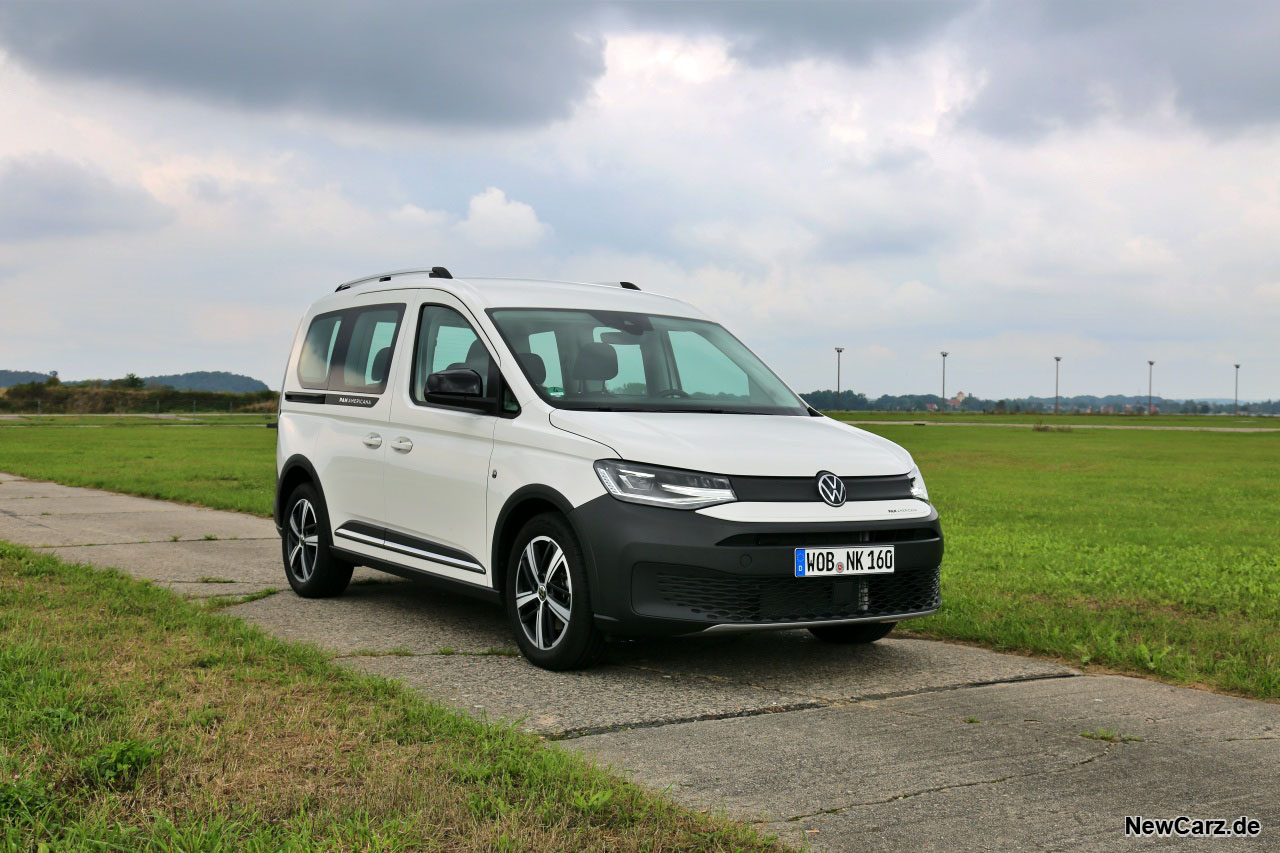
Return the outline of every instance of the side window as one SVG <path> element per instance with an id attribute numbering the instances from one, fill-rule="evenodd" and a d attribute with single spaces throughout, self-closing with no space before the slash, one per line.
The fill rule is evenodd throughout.
<path id="1" fill-rule="evenodd" d="M 593 341 L 610 344 L 617 354 L 618 372 L 613 378 L 605 381 L 604 389 L 611 393 L 624 396 L 647 396 L 648 389 L 641 346 L 641 336 L 628 334 L 610 327 L 596 327 L 593 332 Z"/>
<path id="2" fill-rule="evenodd" d="M 304 340 L 297 370 L 300 383 L 304 387 L 318 389 L 327 389 L 330 368 L 335 348 L 341 329 L 343 312 L 333 312 L 314 317 Z"/>
<path id="3" fill-rule="evenodd" d="M 481 375 L 484 396 L 488 397 L 496 374 L 489 352 L 466 319 L 454 309 L 440 305 L 424 305 L 420 315 L 415 348 L 415 357 L 411 394 L 415 402 L 426 403 L 425 390 L 427 375 L 447 369 L 471 368 Z"/>
<path id="4" fill-rule="evenodd" d="M 379 394 L 385 390 L 400 322 L 404 311 L 404 305 L 378 305 L 348 310 L 344 322 L 349 326 L 344 351 L 330 373 L 329 390 Z"/>
<path id="5" fill-rule="evenodd" d="M 691 395 L 703 394 L 707 395 L 749 399 L 751 395 L 749 377 L 728 355 L 696 331 L 673 330 L 668 333 L 675 364 L 679 374 L 682 390 Z"/>

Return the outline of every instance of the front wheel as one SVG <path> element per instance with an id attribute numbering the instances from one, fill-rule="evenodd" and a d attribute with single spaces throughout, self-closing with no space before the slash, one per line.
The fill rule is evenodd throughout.
<path id="1" fill-rule="evenodd" d="M 887 636 L 895 626 L 896 622 L 879 622 L 877 623 L 858 623 L 812 627 L 808 630 L 821 641 L 837 644 L 867 644 L 875 642 Z"/>
<path id="2" fill-rule="evenodd" d="M 535 665 L 548 670 L 567 670 L 587 667 L 596 660 L 603 648 L 603 636 L 594 623 L 583 552 L 568 522 L 558 514 L 547 513 L 533 518 L 521 529 L 509 556 L 505 584 L 505 602 L 517 644 L 526 658 Z"/>
<path id="3" fill-rule="evenodd" d="M 316 489 L 309 484 L 301 484 L 290 493 L 285 506 L 285 525 L 282 537 L 282 554 L 287 578 L 294 591 L 301 596 L 311 598 L 329 597 L 341 594 L 349 584 L 354 568 L 352 564 L 339 558 L 332 552 L 329 539 L 327 510 Z"/>

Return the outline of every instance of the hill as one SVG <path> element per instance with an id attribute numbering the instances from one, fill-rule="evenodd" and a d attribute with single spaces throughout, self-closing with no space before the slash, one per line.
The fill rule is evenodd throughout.
<path id="1" fill-rule="evenodd" d="M 197 371 L 180 374 L 143 377 L 146 387 L 170 386 L 176 390 L 240 393 L 268 390 L 268 386 L 263 382 L 248 376 L 222 371 Z"/>
<path id="2" fill-rule="evenodd" d="M 0 387 L 8 387 L 22 383 L 35 382 L 43 382 L 47 377 L 47 373 L 43 373 L 31 371 L 0 370 Z"/>

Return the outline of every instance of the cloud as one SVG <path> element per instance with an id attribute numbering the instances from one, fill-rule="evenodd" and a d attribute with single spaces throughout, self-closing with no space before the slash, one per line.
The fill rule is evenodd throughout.
<path id="1" fill-rule="evenodd" d="M 955 35 L 967 47 L 970 64 L 987 82 L 962 119 L 986 132 L 1013 137 L 1033 136 L 1111 116 L 1138 119 L 1180 112 L 1200 126 L 1220 130 L 1235 130 L 1280 121 L 1280 81 L 1275 72 L 1276 45 L 1280 43 L 1280 8 L 1273 3 L 1238 0 L 1212 4 L 1183 0 L 1157 0 L 1058 2 L 992 2 L 958 26 Z"/>
<path id="2" fill-rule="evenodd" d="M 328 115 L 350 120 L 447 127 L 538 126 L 570 117 L 590 96 L 605 72 L 604 42 L 617 35 L 651 33 L 723 40 L 728 57 L 761 69 L 806 62 L 832 62 L 858 68 L 946 45 L 961 58 L 967 74 L 983 83 L 978 98 L 954 105 L 952 117 L 996 136 L 1030 137 L 1116 115 L 1132 119 L 1178 113 L 1209 129 L 1236 130 L 1280 120 L 1280 76 L 1274 73 L 1275 44 L 1280 44 L 1280 6 L 1260 0 L 1132 0 L 1118 3 L 1111 0 L 895 0 L 752 2 L 530 2 L 374 0 L 315 4 L 304 0 L 144 5 L 130 0 L 72 0 L 54 3 L 22 2 L 0 5 L 0 43 L 19 62 L 42 73 L 167 93 L 248 109 Z"/>
<path id="3" fill-rule="evenodd" d="M 490 187 L 470 199 L 467 218 L 456 225 L 455 230 L 474 245 L 485 248 L 504 249 L 523 249 L 531 247 L 543 239 L 550 231 L 550 227 L 539 221 L 535 210 L 528 204 L 508 199 L 503 191 L 495 187 Z"/>
<path id="4" fill-rule="evenodd" d="M 14 242 L 46 238 L 73 237 L 112 231 L 136 231 L 160 226 L 172 219 L 172 212 L 141 187 L 118 184 L 93 168 L 53 155 L 26 155 L 0 164 L 0 242 Z"/>
<path id="5" fill-rule="evenodd" d="M 620 6 L 635 24 L 681 33 L 714 33 L 730 39 L 732 55 L 756 65 L 771 65 L 818 56 L 856 63 L 867 62 L 877 51 L 906 49 L 939 32 L 948 23 L 977 4 L 972 0 L 860 0 L 856 2 L 831 2 L 827 0 L 788 0 L 784 2 L 716 2 L 712 0 L 686 0 L 678 3 L 630 2 Z"/>
<path id="6" fill-rule="evenodd" d="M 1280 6 L 1259 0 L 1204 3 L 1197 0 L 1026 0 L 838 3 L 819 0 L 738 3 L 698 2 L 625 4 L 630 25 L 683 33 L 712 33 L 728 39 L 731 56 L 762 68 L 819 59 L 863 67 L 887 55 L 902 55 L 946 42 L 962 56 L 970 72 L 985 82 L 979 97 L 956 111 L 956 117 L 984 131 L 1002 136 L 1032 136 L 1114 115 L 1135 118 L 1175 111 L 1210 129 L 1233 130 L 1280 121 L 1280 79 L 1275 72 L 1276 45 L 1280 43 Z"/>
<path id="7" fill-rule="evenodd" d="M 577 24 L 585 8 L 579 4 L 460 2 L 396 2 L 392 0 L 321 3 L 301 1 L 145 4 L 119 0 L 84 0 L 52 3 L 7 3 L 0 7 L 0 43 L 19 61 L 42 72 L 206 99 L 250 109 L 312 112 L 396 122 L 477 126 L 510 126 L 543 122 L 567 116 L 603 70 L 600 39 Z"/>

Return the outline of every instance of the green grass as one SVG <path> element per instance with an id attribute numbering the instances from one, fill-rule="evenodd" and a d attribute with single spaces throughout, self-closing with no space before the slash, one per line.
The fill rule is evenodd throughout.
<path id="1" fill-rule="evenodd" d="M 921 634 L 1049 655 L 1075 662 L 1267 698 L 1280 698 L 1280 531 L 1273 510 L 1280 501 L 1280 433 L 1253 434 L 1082 430 L 1063 432 L 969 428 L 929 429 L 887 425 L 870 428 L 913 452 L 942 516 L 947 546 L 943 575 L 944 608 L 936 615 L 907 625 Z"/>
<path id="2" fill-rule="evenodd" d="M 1014 424 L 1055 424 L 1109 426 L 1172 426 L 1206 428 L 1251 428 L 1280 430 L 1280 417 L 1249 416 L 1160 414 L 1148 416 L 1129 414 L 1087 414 L 1015 413 L 949 412 L 828 411 L 826 415 L 845 421 L 922 422 L 926 423 L 979 424 L 997 423 Z"/>
<path id="3" fill-rule="evenodd" d="M 780 850 L 744 825 L 694 813 L 519 731 L 471 719 L 417 698 L 393 682 L 341 669 L 314 647 L 275 640 L 261 630 L 115 572 L 61 564 L 54 558 L 0 543 L 0 849 L 219 850 L 346 849 L 631 850 Z"/>
<path id="4" fill-rule="evenodd" d="M 925 635 L 1050 656 L 1082 665 L 1145 675 L 1259 697 L 1280 698 L 1280 539 L 1273 508 L 1280 504 L 1280 433 L 1219 433 L 1127 430 L 933 429 L 887 423 L 868 428 L 911 449 L 924 472 L 948 539 L 943 572 L 944 609 L 938 615 L 903 626 Z M 226 427 L 120 426 L 87 431 L 38 427 L 0 431 L 0 471 L 270 515 L 273 489 L 274 431 Z"/>
<path id="5" fill-rule="evenodd" d="M 0 412 L 0 427 L 17 427 L 33 425 L 70 427 L 136 425 L 154 426 L 158 423 L 166 425 L 237 425 L 262 426 L 275 421 L 277 417 L 275 413 L 240 413 L 236 414 L 203 412 L 194 414 L 187 412 L 165 413 L 159 416 L 151 414 L 46 414 L 25 413 L 20 414 Z"/>
<path id="6" fill-rule="evenodd" d="M 74 428 L 57 425 L 32 425 L 0 429 L 0 470 L 30 477 L 157 498 L 202 504 L 211 507 L 270 516 L 274 495 L 276 431 L 231 425 L 219 426 L 156 425 L 154 421 L 146 425 L 108 424 L 95 428 Z"/>

